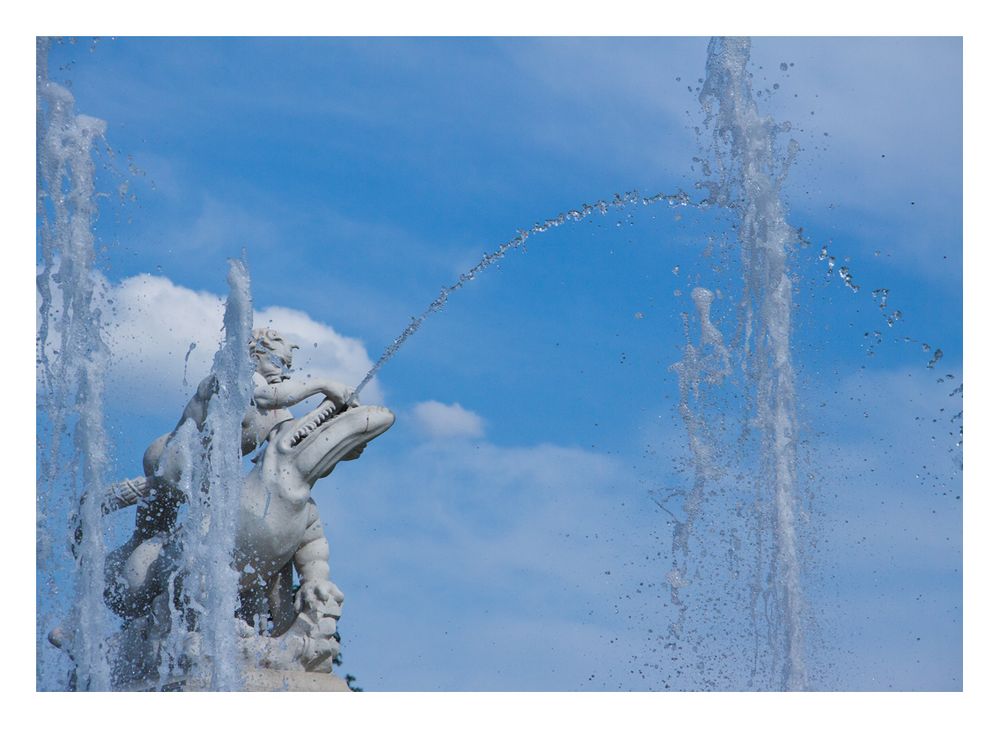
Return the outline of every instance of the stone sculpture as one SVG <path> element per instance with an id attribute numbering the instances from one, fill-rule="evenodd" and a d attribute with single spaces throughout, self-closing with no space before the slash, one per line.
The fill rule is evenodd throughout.
<path id="1" fill-rule="evenodd" d="M 350 390 L 341 384 L 320 378 L 301 380 L 290 377 L 293 346 L 273 329 L 255 329 L 249 345 L 255 362 L 253 399 L 242 423 L 242 455 L 259 450 L 242 486 L 233 566 L 239 573 L 239 608 L 233 624 L 248 668 L 328 674 L 339 651 L 336 630 L 344 595 L 329 578 L 329 547 L 311 491 L 314 483 L 330 474 L 339 462 L 358 458 L 368 442 L 385 432 L 394 423 L 394 414 L 385 407 L 356 405 Z M 143 457 L 144 476 L 112 485 L 101 502 L 105 513 L 134 505 L 138 508 L 133 536 L 109 555 L 106 566 L 105 601 L 124 621 L 113 669 L 120 684 L 154 680 L 161 669 L 161 649 L 171 628 L 171 599 L 175 611 L 183 606 L 177 591 L 180 542 L 176 522 L 183 495 L 178 485 L 184 463 L 174 443 L 182 429 L 201 428 L 216 384 L 211 376 L 202 381 L 173 432 L 154 440 Z M 320 393 L 324 398 L 315 409 L 297 420 L 286 408 Z M 198 630 L 191 630 L 184 660 L 194 664 L 199 659 Z M 55 644 L 66 643 L 58 634 L 50 636 Z M 293 570 L 300 578 L 295 591 Z"/>

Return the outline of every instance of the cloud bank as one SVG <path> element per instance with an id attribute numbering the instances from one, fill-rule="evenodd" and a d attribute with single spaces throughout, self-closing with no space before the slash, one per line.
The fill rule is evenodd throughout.
<path id="1" fill-rule="evenodd" d="M 209 292 L 192 290 L 161 276 L 142 274 L 112 284 L 101 276 L 98 283 L 110 305 L 103 312 L 105 340 L 110 353 L 106 383 L 109 402 L 134 412 L 149 413 L 178 412 L 198 383 L 209 371 L 221 341 L 224 301 L 222 296 Z M 254 325 L 276 328 L 301 348 L 296 350 L 293 372 L 302 372 L 304 376 L 331 378 L 355 386 L 373 364 L 361 340 L 341 335 L 329 326 L 313 319 L 305 312 L 282 307 L 269 307 L 254 312 Z M 377 381 L 367 386 L 363 395 L 363 402 L 382 403 L 382 394 Z M 61 308 L 57 299 L 54 308 Z"/>

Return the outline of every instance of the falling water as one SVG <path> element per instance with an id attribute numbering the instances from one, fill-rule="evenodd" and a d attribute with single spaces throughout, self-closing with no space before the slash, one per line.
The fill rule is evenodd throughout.
<path id="1" fill-rule="evenodd" d="M 75 113 L 73 95 L 47 78 L 47 38 L 37 43 L 38 212 L 41 264 L 37 279 L 39 298 L 37 350 L 41 425 L 52 433 L 50 442 L 39 449 L 37 521 L 38 689 L 110 690 L 124 677 L 115 675 L 116 626 L 104 603 L 106 546 L 101 500 L 108 483 L 108 445 L 103 423 L 103 375 L 109 354 L 103 338 L 100 300 L 107 298 L 96 272 L 93 226 L 98 214 L 93 148 L 106 129 L 103 121 Z M 178 641 L 188 651 L 195 636 L 199 660 L 194 667 L 215 691 L 241 688 L 236 623 L 238 575 L 231 565 L 242 480 L 241 429 L 245 408 L 251 397 L 253 367 L 248 350 L 252 320 L 249 277 L 244 262 L 233 261 L 228 276 L 230 291 L 225 307 L 224 339 L 213 363 L 214 390 L 201 430 L 188 421 L 168 447 L 181 449 L 186 467 L 181 486 L 189 503 L 180 533 L 183 609 L 175 615 Z M 72 454 L 66 454 L 63 440 L 72 431 Z M 65 652 L 61 654 L 45 638 L 49 632 Z M 67 582 L 73 583 L 73 593 L 64 597 Z"/>
<path id="2" fill-rule="evenodd" d="M 686 343 L 682 360 L 670 368 L 678 375 L 680 394 L 679 411 L 684 423 L 694 467 L 694 486 L 684 494 L 673 492 L 667 494 L 660 506 L 667 511 L 673 522 L 672 549 L 674 561 L 666 579 L 672 602 L 678 609 L 679 617 L 672 629 L 674 637 L 683 637 L 687 607 L 682 598 L 682 591 L 689 583 L 687 562 L 691 532 L 699 516 L 706 489 L 715 476 L 717 459 L 708 431 L 709 425 L 696 406 L 703 385 L 714 384 L 731 374 L 731 358 L 722 334 L 711 320 L 711 305 L 715 297 L 713 293 L 703 287 L 695 287 L 690 294 L 698 311 L 701 340 L 698 345 L 692 344 L 688 316 L 683 317 Z M 683 520 L 672 513 L 667 506 L 670 496 L 683 496 Z"/>
<path id="3" fill-rule="evenodd" d="M 108 690 L 111 681 L 105 645 L 111 629 L 103 602 L 103 568 L 106 551 L 98 493 L 107 479 L 108 447 L 103 420 L 103 376 L 107 362 L 107 348 L 102 337 L 98 287 L 95 280 L 94 224 L 97 216 L 92 148 L 105 132 L 104 121 L 75 113 L 73 95 L 66 89 L 50 81 L 47 74 L 47 39 L 37 40 L 37 140 L 39 237 L 43 264 L 36 280 L 40 298 L 37 355 L 40 367 L 39 402 L 52 437 L 46 448 L 39 450 L 38 519 L 38 604 L 45 613 L 37 622 L 40 632 L 54 626 L 52 612 L 59 612 L 57 574 L 66 571 L 65 562 L 72 559 L 73 598 L 69 613 L 58 626 L 76 667 L 71 677 L 58 676 L 43 652 L 38 661 L 38 685 L 42 689 Z M 61 514 L 77 506 L 82 538 L 73 555 L 64 552 L 69 541 Z M 62 440 L 72 427 L 72 455 L 64 453 Z M 52 650 L 40 636 L 39 650 Z"/>
<path id="4" fill-rule="evenodd" d="M 181 576 L 182 610 L 174 610 L 169 643 L 162 657 L 161 684 L 172 670 L 183 665 L 182 656 L 196 648 L 194 666 L 187 668 L 188 675 L 200 673 L 213 691 L 238 691 L 242 684 L 235 618 L 239 575 L 231 565 L 244 475 L 241 460 L 241 431 L 246 405 L 251 399 L 253 367 L 247 345 L 251 338 L 252 310 L 249 276 L 244 262 L 230 261 L 228 280 L 230 289 L 224 312 L 225 337 L 213 363 L 211 376 L 214 385 L 204 424 L 199 431 L 191 419 L 184 423 L 167 447 L 179 449 L 183 467 L 179 487 L 189 506 L 180 530 L 179 551 L 182 560 L 176 567 Z"/>
<path id="5" fill-rule="evenodd" d="M 750 39 L 713 38 L 709 45 L 705 82 L 699 99 L 714 127 L 712 136 L 719 179 L 705 184 L 715 204 L 733 209 L 738 216 L 743 268 L 743 351 L 755 425 L 760 433 L 761 490 L 769 497 L 772 513 L 766 523 L 773 529 L 775 574 L 770 575 L 778 598 L 775 608 L 784 665 L 782 669 L 784 689 L 799 690 L 807 688 L 803 623 L 804 609 L 796 535 L 796 394 L 790 343 L 791 333 L 792 288 L 787 265 L 788 249 L 797 237 L 787 222 L 779 191 L 797 147 L 793 140 L 784 154 L 778 153 L 776 137 L 781 128 L 771 119 L 760 114 L 753 99 L 749 63 Z"/>

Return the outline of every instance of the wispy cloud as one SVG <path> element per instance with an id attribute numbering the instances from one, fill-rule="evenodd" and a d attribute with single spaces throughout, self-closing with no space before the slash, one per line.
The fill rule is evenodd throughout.
<path id="1" fill-rule="evenodd" d="M 648 571 L 639 555 L 654 553 L 659 516 L 636 506 L 636 492 L 645 493 L 634 482 L 625 463 L 579 448 L 545 444 L 516 448 L 458 438 L 418 444 L 393 453 L 390 443 L 374 443 L 359 461 L 341 466 L 331 478 L 335 489 L 320 481 L 314 492 L 332 543 L 332 578 L 346 591 L 344 633 L 351 672 L 377 680 L 377 688 L 522 689 L 586 688 L 597 665 L 620 665 L 648 636 L 644 626 L 630 624 L 625 606 Z M 382 652 L 369 647 L 390 645 L 429 662 L 427 675 L 414 685 L 409 660 L 375 659 Z M 520 662 L 537 663 L 537 668 L 498 678 L 492 665 L 513 666 Z M 351 642 L 367 646 L 351 658 Z"/>
<path id="2" fill-rule="evenodd" d="M 168 229 L 163 239 L 163 245 L 171 255 L 201 257 L 207 252 L 222 251 L 234 256 L 242 247 L 252 245 L 268 248 L 281 240 L 278 226 L 273 217 L 256 213 L 244 204 L 229 202 L 213 196 L 205 196 L 196 215 L 187 223 Z"/>
<path id="3" fill-rule="evenodd" d="M 412 408 L 416 425 L 425 436 L 432 438 L 474 438 L 481 437 L 484 433 L 484 420 L 474 412 L 467 410 L 457 403 L 449 405 L 435 401 L 420 402 Z"/>

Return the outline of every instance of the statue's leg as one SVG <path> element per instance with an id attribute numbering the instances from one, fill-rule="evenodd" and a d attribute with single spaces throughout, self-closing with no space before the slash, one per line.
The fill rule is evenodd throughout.
<path id="1" fill-rule="evenodd" d="M 296 617 L 296 613 L 294 605 L 293 582 L 293 569 L 290 562 L 274 576 L 268 591 L 268 603 L 273 625 L 272 636 L 279 636 L 290 628 Z"/>
<path id="2" fill-rule="evenodd" d="M 158 593 L 166 587 L 167 573 L 173 569 L 173 559 L 165 548 L 174 529 L 178 512 L 183 496 L 176 486 L 181 476 L 182 464 L 174 449 L 167 448 L 172 434 L 158 437 L 146 450 L 143 457 L 144 482 L 141 496 L 136 503 L 137 508 L 134 533 L 128 541 L 109 555 L 105 570 L 106 578 L 105 601 L 116 613 L 127 619 L 142 616 Z"/>
<path id="3" fill-rule="evenodd" d="M 159 533 L 145 539 L 140 538 L 138 534 L 110 554 L 106 563 L 105 601 L 112 610 L 122 617 L 130 619 L 144 616 L 157 595 L 166 589 L 166 582 L 173 567 L 174 560 L 167 549 L 168 537 L 166 533 Z"/>
<path id="4" fill-rule="evenodd" d="M 167 448 L 173 434 L 158 437 L 148 448 L 143 457 L 143 469 L 148 483 L 145 497 L 139 504 L 136 522 L 136 530 L 146 538 L 158 532 L 171 532 L 175 525 L 178 508 L 184 497 L 178 488 L 181 481 L 184 465 L 183 458 L 176 448 Z"/>

